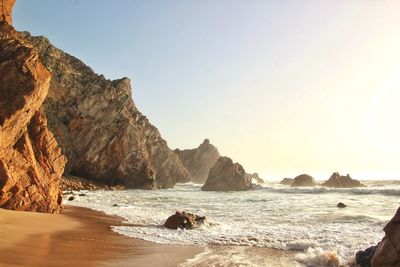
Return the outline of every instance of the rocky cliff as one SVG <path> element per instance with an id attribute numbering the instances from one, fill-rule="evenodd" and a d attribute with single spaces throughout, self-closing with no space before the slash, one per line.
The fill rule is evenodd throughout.
<path id="1" fill-rule="evenodd" d="M 38 110 L 47 96 L 50 80 L 50 74 L 40 62 L 38 51 L 18 34 L 14 30 L 7 22 L 3 21 L 0 24 L 0 207 L 9 209 L 45 212 L 57 212 L 61 203 L 61 198 L 59 186 L 61 175 L 64 169 L 66 158 L 61 154 L 61 150 L 52 134 L 47 128 L 46 117 Z"/>
<path id="2" fill-rule="evenodd" d="M 204 184 L 207 179 L 210 170 L 215 164 L 220 157 L 220 155 L 217 148 L 211 144 L 209 140 L 205 139 L 201 145 L 197 148 L 193 149 L 184 149 L 186 150 L 175 149 L 174 151 L 179 157 L 183 164 L 189 172 L 191 176 L 192 182 L 197 183 Z"/>
<path id="3" fill-rule="evenodd" d="M 12 25 L 12 10 L 14 3 L 15 5 L 15 0 L 1 0 L 0 5 L 0 21 L 4 21 L 8 23 L 10 25 Z"/>
<path id="4" fill-rule="evenodd" d="M 182 164 L 178 156 L 168 148 L 167 143 L 161 136 L 159 132 L 136 107 L 133 101 L 130 80 L 126 78 L 112 81 L 106 79 L 101 75 L 97 75 L 93 70 L 78 59 L 56 48 L 45 37 L 34 37 L 24 32 L 25 37 L 30 40 L 39 51 L 42 62 L 49 70 L 53 77 L 51 81 L 49 95 L 44 104 L 44 111 L 48 117 L 49 127 L 54 133 L 68 159 L 66 173 L 86 178 L 109 185 L 121 185 L 131 188 L 165 188 L 173 186 L 176 182 L 186 182 L 190 180 L 189 173 Z"/>

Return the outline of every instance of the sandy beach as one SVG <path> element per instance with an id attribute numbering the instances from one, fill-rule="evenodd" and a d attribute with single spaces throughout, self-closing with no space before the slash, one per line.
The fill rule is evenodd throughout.
<path id="1" fill-rule="evenodd" d="M 175 246 L 161 245 L 123 236 L 113 232 L 109 226 L 123 224 L 121 219 L 88 209 L 70 206 L 66 206 L 60 214 L 46 214 L 11 211 L 0 209 L 0 233 L 2 237 L 0 241 L 0 266 L 84 266 L 88 267 L 93 266 L 176 266 L 202 252 L 204 248 L 191 246 Z"/>

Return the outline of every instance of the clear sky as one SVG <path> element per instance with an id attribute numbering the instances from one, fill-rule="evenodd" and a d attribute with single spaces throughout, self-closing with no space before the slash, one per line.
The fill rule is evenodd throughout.
<path id="1" fill-rule="evenodd" d="M 248 172 L 258 171 L 264 178 L 284 178 L 307 172 L 318 179 L 327 179 L 333 171 L 349 173 L 356 178 L 383 178 L 400 179 L 400 1 L 352 0 L 290 0 L 269 1 L 203 0 L 180 1 L 86 0 L 18 0 L 14 12 L 14 25 L 19 30 L 27 30 L 36 35 L 45 35 L 58 47 L 82 60 L 96 71 L 111 79 L 125 76 L 132 79 L 134 100 L 139 108 L 161 132 L 171 148 L 195 148 L 207 137 L 222 153 L 241 163 Z"/>

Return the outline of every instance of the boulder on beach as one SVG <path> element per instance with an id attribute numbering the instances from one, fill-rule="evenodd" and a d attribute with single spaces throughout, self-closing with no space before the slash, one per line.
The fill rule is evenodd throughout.
<path id="1" fill-rule="evenodd" d="M 348 188 L 361 187 L 365 187 L 365 185 L 364 185 L 359 181 L 351 178 L 349 174 L 348 174 L 345 176 L 341 176 L 338 172 L 334 172 L 329 179 L 329 180 L 322 184 L 322 186 L 326 187 L 337 188 Z"/>
<path id="2" fill-rule="evenodd" d="M 313 177 L 309 175 L 305 174 L 303 174 L 296 177 L 295 176 L 293 183 L 289 186 L 294 187 L 309 187 L 317 185 Z"/>
<path id="3" fill-rule="evenodd" d="M 280 184 L 285 185 L 291 185 L 294 181 L 294 179 L 292 178 L 284 178 L 280 183 Z"/>
<path id="4" fill-rule="evenodd" d="M 168 218 L 164 224 L 165 227 L 169 229 L 185 229 L 189 230 L 198 227 L 202 225 L 206 222 L 206 217 L 193 214 L 189 213 L 176 211 L 176 213 Z"/>
<path id="5" fill-rule="evenodd" d="M 208 178 L 205 184 L 200 188 L 204 191 L 240 191 L 249 190 L 252 186 L 251 182 L 251 178 L 246 177 L 246 173 L 243 167 L 238 163 L 233 163 L 232 159 L 225 157 L 221 157 L 217 162 L 211 169 Z"/>

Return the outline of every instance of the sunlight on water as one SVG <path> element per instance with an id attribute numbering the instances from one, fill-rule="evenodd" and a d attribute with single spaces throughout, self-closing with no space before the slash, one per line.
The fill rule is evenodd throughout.
<path id="1" fill-rule="evenodd" d="M 323 267 L 325 261 L 327 266 L 336 261 L 343 264 L 352 258 L 355 252 L 377 243 L 383 236 L 382 228 L 400 204 L 400 184 L 389 184 L 385 186 L 354 189 L 293 188 L 273 183 L 268 183 L 248 192 L 202 192 L 199 185 L 189 184 L 179 185 L 172 189 L 153 191 L 140 190 L 88 192 L 86 197 L 78 197 L 72 204 L 104 211 L 107 213 L 121 216 L 136 226 L 113 227 L 116 232 L 129 236 L 163 244 L 181 244 L 268 247 L 297 252 L 296 261 L 311 266 L 318 262 Z M 211 225 L 190 231 L 164 229 L 162 226 L 167 217 L 177 210 L 183 210 L 206 216 Z M 336 204 L 343 201 L 348 207 L 344 209 L 337 209 Z M 112 207 L 115 203 L 119 207 Z"/>

